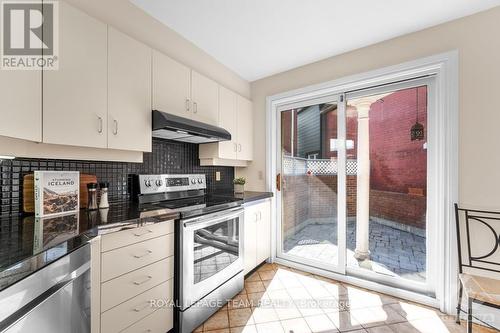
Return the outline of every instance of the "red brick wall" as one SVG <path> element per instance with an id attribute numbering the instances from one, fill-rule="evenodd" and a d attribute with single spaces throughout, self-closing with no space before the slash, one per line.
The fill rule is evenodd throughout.
<path id="1" fill-rule="evenodd" d="M 401 193 L 373 190 L 370 191 L 370 216 L 373 216 L 423 229 L 425 229 L 426 197 L 422 196 L 415 196 Z"/>
<path id="2" fill-rule="evenodd" d="M 405 89 L 389 95 L 383 98 L 383 102 L 379 101 L 371 105 L 370 116 L 370 135 L 371 189 L 383 191 L 389 191 L 403 193 L 408 193 L 408 188 L 421 188 L 425 194 L 426 184 L 426 172 L 427 154 L 423 147 L 425 140 L 419 141 L 410 141 L 410 129 L 416 121 L 416 89 Z M 419 87 L 419 121 L 426 129 L 426 87 Z"/>

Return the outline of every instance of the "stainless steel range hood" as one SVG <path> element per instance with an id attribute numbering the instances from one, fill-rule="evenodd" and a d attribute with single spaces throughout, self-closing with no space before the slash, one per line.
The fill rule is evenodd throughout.
<path id="1" fill-rule="evenodd" d="M 207 124 L 156 110 L 152 110 L 152 123 L 153 137 L 154 137 L 192 143 L 207 143 L 231 140 L 231 134 L 223 128 Z"/>

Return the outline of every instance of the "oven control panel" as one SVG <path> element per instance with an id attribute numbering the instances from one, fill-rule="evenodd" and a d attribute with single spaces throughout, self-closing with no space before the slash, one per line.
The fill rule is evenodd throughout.
<path id="1" fill-rule="evenodd" d="M 178 174 L 172 175 L 165 174 L 161 175 L 138 175 L 140 190 L 140 194 L 149 194 L 167 192 L 177 192 L 182 191 L 206 189 L 206 176 L 203 174 Z"/>

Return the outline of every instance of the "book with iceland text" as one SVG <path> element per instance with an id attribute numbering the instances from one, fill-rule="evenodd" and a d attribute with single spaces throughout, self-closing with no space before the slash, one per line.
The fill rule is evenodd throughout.
<path id="1" fill-rule="evenodd" d="M 35 210 L 36 217 L 44 217 L 75 213 L 79 211 L 79 171 L 35 171 L 34 176 Z"/>

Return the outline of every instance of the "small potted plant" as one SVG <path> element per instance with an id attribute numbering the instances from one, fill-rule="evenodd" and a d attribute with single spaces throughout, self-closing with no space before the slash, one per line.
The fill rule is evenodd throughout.
<path id="1" fill-rule="evenodd" d="M 246 179 L 243 177 L 238 177 L 233 180 L 234 188 L 234 192 L 237 193 L 244 193 L 244 186 L 246 182 Z"/>

